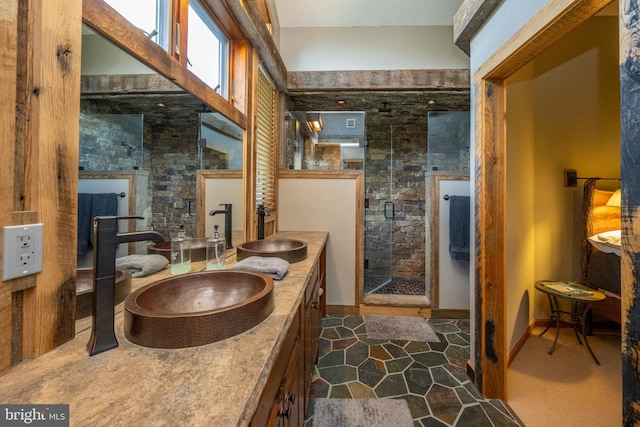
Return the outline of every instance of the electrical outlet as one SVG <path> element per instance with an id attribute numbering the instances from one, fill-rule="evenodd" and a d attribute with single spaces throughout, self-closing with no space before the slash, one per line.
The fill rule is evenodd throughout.
<path id="1" fill-rule="evenodd" d="M 7 226 L 3 227 L 3 253 L 2 276 L 3 281 L 34 274 L 42 271 L 42 224 L 28 224 L 30 225 Z"/>

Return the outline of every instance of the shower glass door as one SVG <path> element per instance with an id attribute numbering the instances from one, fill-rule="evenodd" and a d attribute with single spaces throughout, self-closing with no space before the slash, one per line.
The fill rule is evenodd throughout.
<path id="1" fill-rule="evenodd" d="M 395 209 L 392 197 L 393 191 L 393 161 L 393 128 L 389 124 L 368 134 L 374 136 L 368 140 L 364 164 L 365 186 L 365 266 L 364 281 L 365 295 L 371 294 L 390 283 L 392 278 L 392 262 L 393 228 Z"/>

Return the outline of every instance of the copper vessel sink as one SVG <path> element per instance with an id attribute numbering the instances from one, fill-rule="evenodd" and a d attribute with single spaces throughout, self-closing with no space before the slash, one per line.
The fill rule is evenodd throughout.
<path id="1" fill-rule="evenodd" d="M 307 255 L 307 245 L 304 241 L 289 239 L 264 239 L 241 243 L 236 248 L 237 252 L 236 257 L 238 261 L 252 256 L 273 257 L 282 258 L 290 263 L 294 263 L 306 259 Z"/>
<path id="2" fill-rule="evenodd" d="M 191 238 L 191 262 L 206 260 L 206 238 Z M 162 255 L 170 261 L 171 261 L 171 240 L 160 243 L 152 243 L 147 246 L 147 254 L 158 254 Z"/>
<path id="3" fill-rule="evenodd" d="M 77 268 L 76 293 L 76 299 L 75 320 L 92 315 L 93 275 L 93 268 Z M 116 269 L 115 296 L 115 305 L 121 303 L 131 292 L 131 275 L 128 271 L 121 269 Z"/>
<path id="4" fill-rule="evenodd" d="M 130 341 L 141 346 L 157 348 L 184 348 L 202 345 L 222 340 L 239 334 L 254 327 L 268 317 L 274 309 L 273 280 L 266 275 L 254 272 L 221 270 L 190 273 L 157 281 L 135 291 L 125 300 L 124 323 L 124 335 Z"/>

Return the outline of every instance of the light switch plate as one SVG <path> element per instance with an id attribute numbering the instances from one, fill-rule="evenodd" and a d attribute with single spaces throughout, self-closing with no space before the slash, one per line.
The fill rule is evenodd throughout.
<path id="1" fill-rule="evenodd" d="M 42 271 L 42 254 L 43 224 L 28 224 L 30 225 L 3 226 L 3 250 L 2 279 L 3 281 L 21 277 L 37 273 Z"/>

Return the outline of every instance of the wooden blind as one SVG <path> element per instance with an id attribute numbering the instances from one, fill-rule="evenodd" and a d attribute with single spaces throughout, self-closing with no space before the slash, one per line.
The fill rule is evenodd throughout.
<path id="1" fill-rule="evenodd" d="M 257 205 L 263 204 L 267 210 L 275 210 L 275 137 L 276 92 L 273 84 L 263 70 L 259 70 L 258 93 L 256 128 L 256 201 Z"/>

